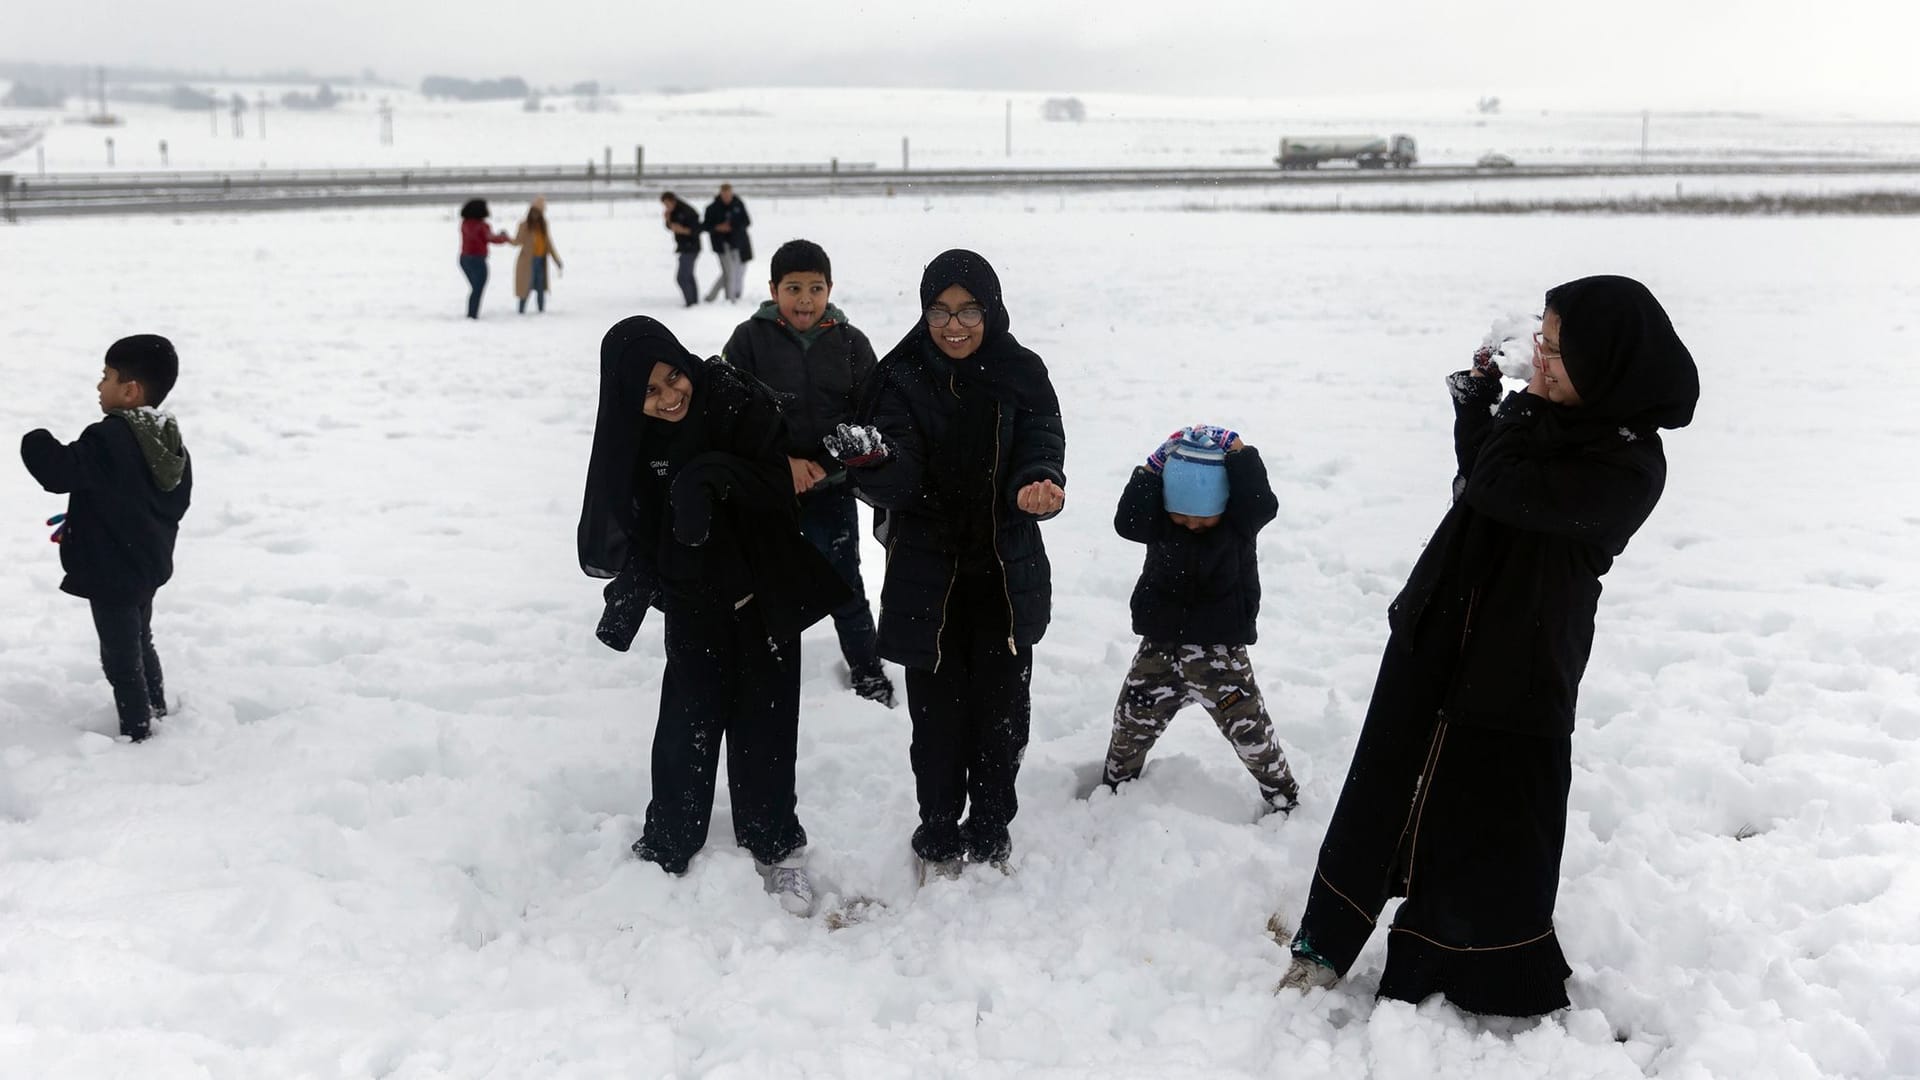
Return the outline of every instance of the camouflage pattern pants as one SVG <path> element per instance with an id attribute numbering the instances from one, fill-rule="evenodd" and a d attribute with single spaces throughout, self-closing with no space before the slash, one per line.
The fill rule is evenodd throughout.
<path id="1" fill-rule="evenodd" d="M 1297 802 L 1298 788 L 1275 736 L 1244 646 L 1188 645 L 1142 641 L 1116 706 L 1112 736 L 1105 764 L 1105 780 L 1113 785 L 1138 777 L 1149 752 L 1178 710 L 1194 702 L 1205 708 L 1261 788 L 1262 795 L 1277 808 L 1289 808 Z"/>

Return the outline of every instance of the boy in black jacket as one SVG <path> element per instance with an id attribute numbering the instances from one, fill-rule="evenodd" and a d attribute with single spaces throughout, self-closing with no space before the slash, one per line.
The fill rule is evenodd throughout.
<path id="1" fill-rule="evenodd" d="M 1229 430 L 1198 425 L 1171 436 L 1133 475 L 1120 500 L 1114 525 L 1121 537 L 1148 545 L 1144 568 L 1132 597 L 1133 628 L 1143 639 L 1117 704 L 1104 778 L 1111 788 L 1138 776 L 1150 750 L 1180 707 L 1195 701 L 1207 710 L 1258 784 L 1270 807 L 1284 813 L 1297 806 L 1298 788 L 1278 743 L 1251 670 L 1247 647 L 1255 642 L 1260 593 L 1255 536 L 1278 512 L 1260 455 Z"/>
<path id="2" fill-rule="evenodd" d="M 98 392 L 104 419 L 88 427 L 74 443 L 64 446 L 43 428 L 23 437 L 20 455 L 31 474 L 50 493 L 71 493 L 66 514 L 54 520 L 64 570 L 63 591 L 89 600 L 100 644 L 102 666 L 113 691 L 121 734 L 138 743 L 149 737 L 153 718 L 166 716 L 162 671 L 151 637 L 152 604 L 156 590 L 170 579 L 177 527 L 189 504 L 192 484 L 190 461 L 174 417 L 158 410 L 178 378 L 178 359 L 171 341 L 156 335 L 137 335 L 116 341 L 107 352 Z"/>
<path id="3" fill-rule="evenodd" d="M 764 387 L 720 362 L 695 357 L 651 317 L 635 316 L 615 324 L 602 342 L 600 400 L 578 537 L 580 564 L 588 575 L 612 578 L 598 637 L 621 652 L 629 647 L 649 606 L 665 613 L 665 668 L 652 750 L 652 795 L 635 855 L 680 875 L 707 840 L 723 737 L 736 841 L 751 853 L 771 892 L 796 915 L 812 911 L 812 885 L 803 861 L 807 837 L 796 815 L 795 776 L 800 688 L 799 641 L 801 632 L 846 599 L 839 576 L 800 534 L 782 448 L 783 428 L 778 405 Z"/>
<path id="4" fill-rule="evenodd" d="M 846 468 L 824 451 L 821 440 L 841 424 L 855 421 L 860 396 L 877 363 L 869 340 L 831 301 L 831 262 L 821 246 L 803 239 L 783 243 L 771 259 L 770 299 L 734 331 L 723 352 L 723 359 L 766 384 L 781 396 L 788 435 L 786 451 L 795 493 L 801 497 L 801 526 L 808 539 L 828 558 L 854 595 L 832 615 L 854 690 L 862 697 L 892 707 L 896 692 L 876 649 L 876 627 L 861 575 L 857 503 Z"/>

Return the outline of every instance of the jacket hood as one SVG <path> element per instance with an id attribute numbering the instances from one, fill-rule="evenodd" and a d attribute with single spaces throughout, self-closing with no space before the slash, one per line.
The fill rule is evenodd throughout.
<path id="1" fill-rule="evenodd" d="M 1570 281 L 1546 292 L 1546 303 L 1561 319 L 1561 348 L 1567 373 L 1582 401 L 1581 412 L 1598 419 L 1637 428 L 1681 428 L 1691 421 L 1699 394 L 1698 372 L 1689 350 L 1679 338 L 1666 312 L 1644 284 L 1627 277 L 1604 275 Z"/>
<path id="2" fill-rule="evenodd" d="M 111 414 L 124 420 L 132 430 L 157 486 L 164 492 L 175 491 L 183 478 L 188 458 L 177 421 L 171 414 L 151 407 L 142 407 L 135 409 L 113 410 Z"/>

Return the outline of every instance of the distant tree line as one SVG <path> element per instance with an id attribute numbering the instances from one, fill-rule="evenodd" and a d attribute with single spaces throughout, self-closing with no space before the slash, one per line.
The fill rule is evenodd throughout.
<path id="1" fill-rule="evenodd" d="M 0 98 L 0 107 L 32 109 L 36 108 L 55 109 L 63 107 L 66 99 L 66 93 L 60 90 L 43 88 L 25 83 L 16 82 L 9 89 L 5 96 Z"/>
<path id="2" fill-rule="evenodd" d="M 530 97 L 530 88 L 524 79 L 514 76 L 493 79 L 473 80 L 454 77 L 434 75 L 423 79 L 421 93 L 429 98 L 447 98 L 464 101 L 509 100 L 522 100 Z"/>

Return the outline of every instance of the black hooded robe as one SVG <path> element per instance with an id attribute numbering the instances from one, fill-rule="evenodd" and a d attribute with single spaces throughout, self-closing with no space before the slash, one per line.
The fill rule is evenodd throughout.
<path id="1" fill-rule="evenodd" d="M 795 811 L 794 774 L 799 698 L 799 633 L 845 600 L 846 587 L 801 533 L 784 451 L 785 435 L 778 404 L 768 390 L 719 361 L 696 358 L 650 317 L 638 316 L 617 323 L 602 343 L 599 410 L 578 536 L 580 565 L 590 576 L 611 577 L 601 640 L 624 651 L 649 605 L 664 611 L 666 664 L 652 752 L 652 795 L 636 855 L 680 874 L 707 838 L 722 736 L 725 740 L 736 841 L 762 863 L 775 863 L 807 843 Z M 647 378 L 655 363 L 677 366 L 694 386 L 688 417 L 676 423 L 647 419 L 642 411 Z"/>
<path id="2" fill-rule="evenodd" d="M 1051 574 L 1038 523 L 1054 515 L 1034 516 L 1017 508 L 1018 491 L 1046 479 L 1064 487 L 1065 438 L 1057 399 L 1041 359 L 1013 339 L 997 276 L 983 257 L 954 249 L 928 265 L 919 290 L 923 309 L 951 284 L 964 286 L 987 311 L 983 343 L 971 357 L 953 362 L 938 350 L 923 320 L 879 363 L 862 414 L 884 434 L 891 455 L 881 464 L 851 470 L 861 497 L 878 508 L 876 534 L 888 551 L 878 630 L 879 655 L 905 665 L 920 824 L 912 847 L 925 860 L 944 861 L 966 854 L 980 862 L 1004 859 L 1017 804 L 1015 781 L 1029 732 L 1032 650 L 1050 621 Z"/>
<path id="3" fill-rule="evenodd" d="M 1293 950 L 1344 974 L 1359 954 L 1388 898 L 1405 896 L 1391 928 L 1380 996 L 1417 1002 L 1437 992 L 1468 1012 L 1533 1016 L 1566 1006 L 1567 966 L 1552 925 L 1571 777 L 1570 752 L 1577 689 L 1590 653 L 1601 577 L 1659 501 L 1667 470 L 1657 429 L 1682 427 L 1691 420 L 1699 386 L 1693 360 L 1650 292 L 1630 279 L 1597 276 L 1550 291 L 1546 304 L 1561 316 L 1566 367 L 1583 406 L 1568 409 L 1521 391 L 1494 408 L 1499 382 L 1459 373 L 1450 380 L 1455 392 L 1456 497 L 1389 612 L 1391 633 L 1356 751 L 1323 845 Z"/>

